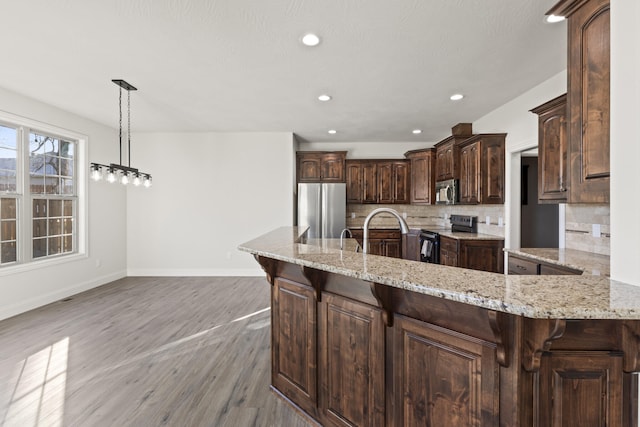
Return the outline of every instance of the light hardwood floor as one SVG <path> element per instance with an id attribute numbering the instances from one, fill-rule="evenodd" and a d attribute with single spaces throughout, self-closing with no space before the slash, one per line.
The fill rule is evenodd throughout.
<path id="1" fill-rule="evenodd" d="M 311 425 L 270 390 L 270 287 L 264 278 L 127 278 L 0 322 L 0 426 L 307 426 Z"/>

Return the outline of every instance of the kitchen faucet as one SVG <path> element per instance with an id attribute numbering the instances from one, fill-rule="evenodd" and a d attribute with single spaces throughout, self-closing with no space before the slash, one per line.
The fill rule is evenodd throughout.
<path id="1" fill-rule="evenodd" d="M 398 212 L 392 209 L 388 208 L 378 208 L 369 213 L 365 220 L 363 229 L 363 254 L 366 254 L 368 251 L 368 233 L 369 223 L 373 217 L 380 213 L 390 213 L 398 219 L 401 231 L 401 233 L 406 235 L 409 231 L 409 228 L 405 220 L 400 216 Z"/>
<path id="2" fill-rule="evenodd" d="M 340 250 L 343 250 L 343 241 L 345 234 L 345 232 L 348 232 L 349 236 L 349 238 L 352 238 L 352 234 L 350 230 L 351 229 L 346 228 L 342 230 L 340 236 Z"/>

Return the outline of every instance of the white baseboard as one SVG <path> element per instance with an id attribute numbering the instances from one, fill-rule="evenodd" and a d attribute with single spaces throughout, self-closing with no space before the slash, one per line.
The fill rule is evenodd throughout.
<path id="1" fill-rule="evenodd" d="M 254 268 L 244 269 L 160 269 L 127 269 L 127 276 L 134 277 L 144 276 L 157 277 L 207 277 L 211 276 L 218 277 L 257 277 L 265 275 L 264 271 L 258 267 Z"/>
<path id="2" fill-rule="evenodd" d="M 78 293 L 86 291 L 105 284 L 122 278 L 126 276 L 126 271 L 121 271 L 99 277 L 93 278 L 90 280 L 61 289 L 55 291 L 47 294 L 38 296 L 6 307 L 0 307 L 0 320 L 6 319 L 14 316 L 43 306 Z"/>

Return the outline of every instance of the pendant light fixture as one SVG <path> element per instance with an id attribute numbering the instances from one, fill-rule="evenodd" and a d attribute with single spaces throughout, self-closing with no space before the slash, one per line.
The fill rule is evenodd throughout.
<path id="1" fill-rule="evenodd" d="M 102 180 L 106 172 L 106 180 L 111 183 L 118 181 L 124 185 L 131 183 L 135 186 L 151 187 L 152 183 L 152 178 L 150 174 L 141 172 L 138 169 L 131 167 L 131 131 L 130 96 L 131 91 L 137 91 L 135 87 L 123 80 L 115 79 L 111 81 L 120 87 L 119 100 L 119 141 L 120 155 L 118 164 L 112 163 L 109 166 L 97 163 L 91 163 L 91 178 L 96 181 Z M 123 89 L 127 91 L 127 118 L 128 122 L 127 129 L 127 158 L 128 164 L 124 167 L 122 160 L 123 125 L 122 120 L 122 93 Z"/>

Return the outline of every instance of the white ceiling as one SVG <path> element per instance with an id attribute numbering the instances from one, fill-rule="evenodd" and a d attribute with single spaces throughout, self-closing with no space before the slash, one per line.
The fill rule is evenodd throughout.
<path id="1" fill-rule="evenodd" d="M 140 89 L 132 94 L 132 131 L 290 131 L 309 141 L 437 141 L 449 135 L 454 124 L 473 121 L 566 68 L 566 23 L 546 24 L 542 18 L 557 0 L 97 0 L 23 0 L 3 2 L 0 26 L 3 58 L 0 64 L 0 86 L 116 128 L 118 117 L 118 89 L 110 79 L 123 79 Z M 323 40 L 315 49 L 304 46 L 298 41 L 305 32 L 316 32 Z M 467 96 L 460 102 L 449 101 L 449 95 L 459 92 Z M 316 96 L 328 92 L 334 100 L 322 104 Z M 425 130 L 420 136 L 410 133 L 414 127 Z M 335 135 L 326 134 L 332 128 L 339 132 Z"/>

